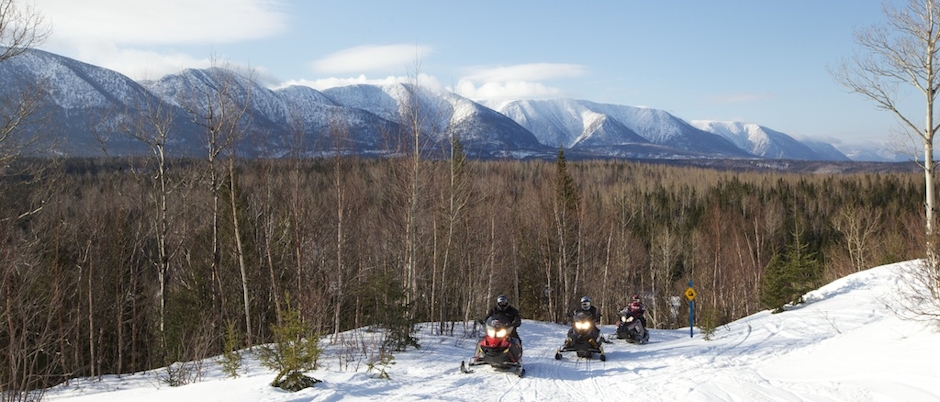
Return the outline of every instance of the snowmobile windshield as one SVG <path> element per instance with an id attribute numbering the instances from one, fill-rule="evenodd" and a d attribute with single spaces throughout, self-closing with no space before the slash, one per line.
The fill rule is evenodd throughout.
<path id="1" fill-rule="evenodd" d="M 593 320 L 591 316 L 586 313 L 580 312 L 574 316 L 573 323 L 574 327 L 579 330 L 582 331 L 590 329 L 593 327 Z"/>
<path id="2" fill-rule="evenodd" d="M 505 317 L 494 316 L 489 318 L 486 323 L 486 333 L 488 337 L 495 338 L 504 338 L 508 336 L 510 332 L 509 326 L 507 325 L 508 321 Z"/>

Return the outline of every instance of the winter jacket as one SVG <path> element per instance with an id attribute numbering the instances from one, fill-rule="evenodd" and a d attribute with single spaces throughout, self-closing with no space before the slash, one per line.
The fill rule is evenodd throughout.
<path id="1" fill-rule="evenodd" d="M 499 316 L 504 318 L 508 321 L 508 325 L 512 327 L 519 327 L 521 324 L 521 317 L 517 309 L 511 306 L 507 306 L 504 310 L 500 310 L 498 306 L 491 309 L 483 320 L 484 323 L 489 317 Z"/>
<path id="2" fill-rule="evenodd" d="M 592 305 L 586 310 L 582 308 L 574 310 L 572 316 L 576 315 L 580 312 L 585 312 L 593 318 L 595 324 L 599 324 L 601 316 L 597 308 Z"/>
<path id="3" fill-rule="evenodd" d="M 633 316 L 639 318 L 643 316 L 645 312 L 645 307 L 642 303 L 638 301 L 634 301 L 627 306 L 622 312 L 625 316 Z"/>

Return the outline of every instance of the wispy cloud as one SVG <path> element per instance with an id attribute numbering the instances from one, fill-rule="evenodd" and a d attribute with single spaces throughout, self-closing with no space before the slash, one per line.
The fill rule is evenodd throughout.
<path id="1" fill-rule="evenodd" d="M 148 78 L 140 75 L 161 75 L 178 71 L 182 67 L 206 67 L 209 63 L 208 58 L 199 59 L 179 53 L 162 53 L 145 49 L 149 46 L 230 43 L 273 36 L 285 31 L 288 21 L 288 15 L 278 0 L 84 0 L 34 0 L 37 9 L 53 27 L 52 34 L 43 47 L 57 53 L 121 72 L 134 78 Z"/>
<path id="2" fill-rule="evenodd" d="M 453 91 L 468 98 L 477 100 L 488 99 L 527 99 L 554 98 L 565 96 L 565 91 L 545 84 L 539 81 L 576 77 L 584 75 L 587 71 L 586 66 L 575 64 L 536 63 L 507 66 L 471 68 L 469 73 L 460 78 Z"/>
<path id="3" fill-rule="evenodd" d="M 191 44 L 226 43 L 266 37 L 282 32 L 286 28 L 287 16 L 278 2 L 269 0 L 93 0 L 80 1 L 70 0 L 35 0 L 37 7 L 54 26 L 53 39 L 65 41 L 103 40 L 122 45 Z"/>
<path id="4" fill-rule="evenodd" d="M 428 56 L 431 52 L 431 48 L 427 46 L 415 45 L 397 44 L 395 45 L 374 45 L 358 46 L 333 53 L 311 63 L 311 67 L 318 73 L 336 74 L 353 73 L 361 73 L 379 71 L 386 71 L 390 69 L 404 69 Z"/>
<path id="5" fill-rule="evenodd" d="M 297 85 L 306 86 L 319 90 L 345 86 L 361 84 L 378 85 L 384 85 L 400 83 L 413 83 L 416 77 L 398 76 L 389 76 L 377 79 L 373 78 L 368 78 L 364 75 L 360 75 L 356 77 L 342 78 L 328 78 L 312 80 L 302 79 L 286 81 L 277 85 L 275 89 Z M 439 91 L 443 91 L 444 87 L 436 77 L 425 75 L 427 74 L 419 74 L 416 81 L 423 87 Z"/>
<path id="6" fill-rule="evenodd" d="M 477 82 L 483 81 L 487 82 L 492 81 L 499 81 L 503 82 L 514 81 L 540 81 L 558 78 L 577 77 L 586 74 L 586 66 L 575 64 L 541 63 L 531 63 L 508 66 L 488 67 L 479 67 L 471 68 L 469 73 L 460 79 Z"/>
<path id="7" fill-rule="evenodd" d="M 534 82 L 517 81 L 509 82 L 488 82 L 478 85 L 468 81 L 460 81 L 455 89 L 456 93 L 467 98 L 475 100 L 494 99 L 535 99 L 556 98 L 565 96 L 565 92 L 561 89 L 550 87 L 540 83 Z"/>

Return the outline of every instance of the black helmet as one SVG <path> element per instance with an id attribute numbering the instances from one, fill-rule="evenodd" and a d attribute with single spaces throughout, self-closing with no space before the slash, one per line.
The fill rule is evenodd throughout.
<path id="1" fill-rule="evenodd" d="M 497 306 L 500 310 L 503 310 L 507 308 L 509 304 L 509 300 L 507 296 L 503 295 L 501 295 L 496 298 Z"/>
<path id="2" fill-rule="evenodd" d="M 587 296 L 583 296 L 580 301 L 581 303 L 582 309 L 586 310 L 590 308 L 591 304 L 591 299 Z"/>

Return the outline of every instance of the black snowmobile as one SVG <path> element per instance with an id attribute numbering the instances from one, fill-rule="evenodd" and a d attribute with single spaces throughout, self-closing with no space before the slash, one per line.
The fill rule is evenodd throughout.
<path id="1" fill-rule="evenodd" d="M 485 335 L 478 344 L 475 355 L 471 358 L 468 364 L 461 362 L 461 372 L 468 373 L 473 371 L 467 366 L 489 365 L 497 369 L 515 372 L 520 378 L 526 373 L 521 361 L 522 355 L 522 346 L 518 339 L 511 337 L 514 328 L 508 325 L 509 321 L 504 317 L 497 316 L 488 318 L 485 324 Z"/>
<path id="2" fill-rule="evenodd" d="M 571 323 L 571 328 L 568 333 L 567 338 L 564 345 L 556 351 L 555 359 L 559 361 L 562 357 L 562 352 L 575 351 L 578 357 L 587 358 L 592 358 L 595 353 L 599 353 L 599 359 L 606 362 L 606 357 L 600 336 L 600 330 L 596 326 L 592 316 L 582 311 L 578 311 L 574 316 Z"/>
<path id="3" fill-rule="evenodd" d="M 627 343 L 642 344 L 647 343 L 649 339 L 649 333 L 639 318 L 632 314 L 630 314 L 626 309 L 620 312 L 620 320 L 617 324 L 616 335 L 618 339 L 624 339 Z"/>

